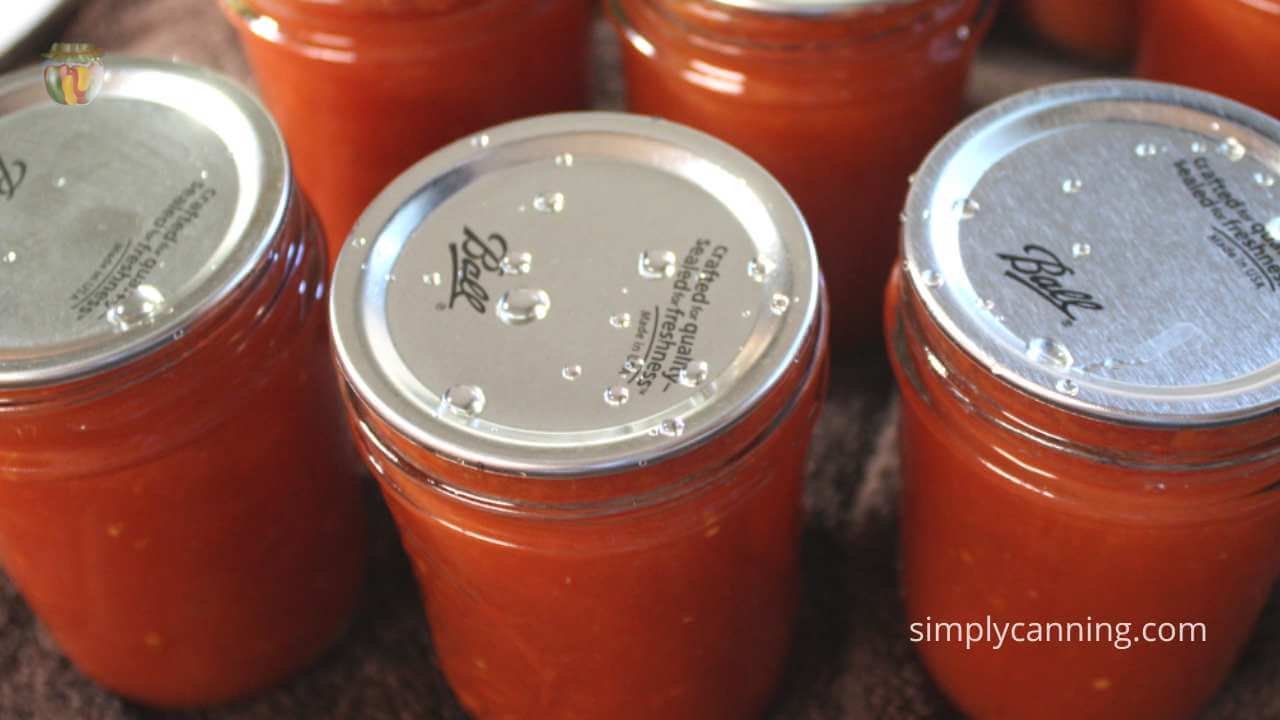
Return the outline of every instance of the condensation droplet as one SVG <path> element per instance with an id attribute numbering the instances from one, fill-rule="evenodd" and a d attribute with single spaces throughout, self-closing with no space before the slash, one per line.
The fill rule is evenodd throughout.
<path id="1" fill-rule="evenodd" d="M 1271 219 L 1266 226 L 1267 231 L 1271 237 L 1272 242 L 1276 244 L 1280 244 L 1280 215 Z"/>
<path id="2" fill-rule="evenodd" d="M 478 148 L 484 148 L 489 146 L 491 139 L 489 135 L 485 134 L 482 134 L 471 137 L 471 146 Z"/>
<path id="3" fill-rule="evenodd" d="M 747 267 L 747 272 L 749 277 L 754 281 L 758 283 L 763 283 L 775 268 L 775 263 L 766 257 L 760 256 L 749 260 Z"/>
<path id="4" fill-rule="evenodd" d="M 939 288 L 943 286 L 944 282 L 943 276 L 937 271 L 932 269 L 926 269 L 920 275 L 921 279 L 926 286 L 930 288 Z"/>
<path id="5" fill-rule="evenodd" d="M 695 388 L 705 383 L 709 376 L 709 366 L 707 362 L 703 361 L 692 361 L 686 367 L 682 368 L 678 371 L 677 377 L 678 383 L 686 387 Z"/>
<path id="6" fill-rule="evenodd" d="M 1077 178 L 1071 178 L 1063 181 L 1061 188 L 1064 193 L 1069 194 L 1075 194 L 1080 192 L 1083 187 L 1083 181 Z"/>
<path id="7" fill-rule="evenodd" d="M 624 361 L 622 375 L 626 376 L 636 372 L 642 368 L 644 360 L 641 356 L 632 354 L 628 356 Z"/>
<path id="8" fill-rule="evenodd" d="M 1255 183 L 1263 187 L 1268 188 L 1274 187 L 1276 183 L 1275 177 L 1266 173 L 1259 172 L 1254 174 L 1254 179 Z"/>
<path id="9" fill-rule="evenodd" d="M 614 385 L 606 388 L 603 395 L 605 403 L 613 407 L 619 407 L 625 404 L 629 400 L 630 392 L 628 388 L 622 385 Z"/>
<path id="10" fill-rule="evenodd" d="M 462 384 L 464 385 L 455 385 L 447 389 L 443 397 L 444 403 L 451 412 L 457 415 L 465 417 L 473 417 L 482 413 L 486 404 L 486 398 L 482 389 L 476 386 Z"/>
<path id="11" fill-rule="evenodd" d="M 1222 155 L 1232 162 L 1237 162 L 1243 159 L 1247 153 L 1246 149 L 1240 141 L 1234 137 L 1227 137 L 1220 145 L 1218 149 Z"/>
<path id="12" fill-rule="evenodd" d="M 565 380 L 574 381 L 582 375 L 582 366 L 577 364 L 566 365 L 562 370 L 561 375 Z"/>
<path id="13" fill-rule="evenodd" d="M 971 198 L 963 198 L 953 202 L 952 210 L 962 219 L 970 219 L 976 216 L 980 208 L 979 202 Z"/>
<path id="14" fill-rule="evenodd" d="M 1067 378 L 1062 378 L 1057 381 L 1055 386 L 1058 392 L 1071 397 L 1077 396 L 1079 392 L 1079 385 L 1074 381 Z"/>
<path id="15" fill-rule="evenodd" d="M 10 250 L 0 255 L 0 262 L 7 264 L 14 264 L 17 260 L 18 256 L 16 251 Z"/>
<path id="16" fill-rule="evenodd" d="M 565 196 L 560 192 L 540 194 L 533 199 L 532 206 L 537 212 L 544 213 L 558 213 L 562 212 L 565 206 Z"/>
<path id="17" fill-rule="evenodd" d="M 609 320 L 611 326 L 618 329 L 624 329 L 629 327 L 631 323 L 631 317 L 629 313 L 623 312 L 612 315 Z"/>
<path id="18" fill-rule="evenodd" d="M 671 418 L 661 422 L 657 428 L 658 434 L 667 437 L 679 437 L 684 433 L 685 427 L 685 422 L 679 418 Z"/>
<path id="19" fill-rule="evenodd" d="M 440 285 L 442 281 L 442 275 L 438 272 L 433 272 L 429 273 L 423 274 L 422 279 L 424 284 L 431 286 L 436 286 Z"/>
<path id="20" fill-rule="evenodd" d="M 572 167 L 574 163 L 574 156 L 570 153 L 563 153 L 556 156 L 554 160 L 555 164 L 560 167 Z"/>
<path id="21" fill-rule="evenodd" d="M 1085 257 L 1091 254 L 1092 249 L 1090 244 L 1082 242 L 1073 243 L 1071 250 L 1074 257 L 1079 258 Z"/>
<path id="22" fill-rule="evenodd" d="M 500 272 L 504 275 L 520 275 L 527 274 L 531 271 L 533 259 L 532 254 L 528 252 L 519 252 L 521 253 L 510 254 L 502 258 L 500 262 Z"/>
<path id="23" fill-rule="evenodd" d="M 353 243 L 358 247 L 365 247 L 368 242 L 367 238 L 361 236 L 354 238 Z"/>
<path id="24" fill-rule="evenodd" d="M 1058 341 L 1048 338 L 1037 337 L 1028 341 L 1025 351 L 1025 356 L 1032 361 L 1044 365 L 1050 366 L 1060 370 L 1066 370 L 1073 366 L 1074 359 L 1067 347 Z"/>
<path id="25" fill-rule="evenodd" d="M 64 188 L 67 184 L 67 178 L 60 175 L 54 182 L 54 187 L 60 189 Z"/>
<path id="26" fill-rule="evenodd" d="M 106 318 L 117 332 L 123 332 L 152 321 L 166 310 L 166 298 L 155 286 L 143 284 L 132 291 L 127 298 L 108 310 Z"/>
<path id="27" fill-rule="evenodd" d="M 779 293 L 775 293 L 772 298 L 770 304 L 771 311 L 776 315 L 781 315 L 785 313 L 789 307 L 791 301 L 786 295 Z"/>
<path id="28" fill-rule="evenodd" d="M 1206 145 L 1202 142 L 1198 141 L 1191 142 L 1190 148 L 1191 152 L 1195 154 L 1201 154 L 1206 153 L 1207 149 Z"/>
<path id="29" fill-rule="evenodd" d="M 523 325 L 545 318 L 549 310 L 551 300 L 547 292 L 540 289 L 521 288 L 508 291 L 503 294 L 496 306 L 496 313 L 503 322 L 509 325 Z"/>
<path id="30" fill-rule="evenodd" d="M 667 250 L 647 250 L 640 253 L 638 261 L 638 273 L 642 278 L 655 280 L 673 277 L 676 272 L 678 261 L 674 252 Z"/>
<path id="31" fill-rule="evenodd" d="M 744 318 L 750 318 L 752 315 L 752 311 L 749 309 L 747 309 L 742 311 L 741 316 Z"/>
<path id="32" fill-rule="evenodd" d="M 1135 155 L 1143 158 L 1154 157 L 1159 153 L 1159 149 L 1154 143 L 1144 142 L 1135 146 L 1134 151 Z"/>
<path id="33" fill-rule="evenodd" d="M 979 299 L 977 302 L 977 306 L 982 310 L 989 312 L 993 311 L 995 307 L 994 301 L 990 299 Z"/>
<path id="34" fill-rule="evenodd" d="M 1221 131 L 1221 124 L 1216 121 L 1210 123 L 1210 129 L 1215 133 Z"/>

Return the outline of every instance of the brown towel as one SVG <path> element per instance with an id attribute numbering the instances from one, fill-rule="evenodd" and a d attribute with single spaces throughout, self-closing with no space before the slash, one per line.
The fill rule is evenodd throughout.
<path id="1" fill-rule="evenodd" d="M 875 354 L 833 373 L 832 393 L 817 438 L 807 494 L 811 517 L 805 539 L 806 598 L 790 668 L 770 718 L 791 720 L 936 720 L 958 717 L 933 688 L 907 641 L 896 591 L 896 542 L 894 520 L 897 474 L 892 381 L 882 356 Z M 286 718 L 384 720 L 417 718 L 464 719 L 432 662 L 428 635 L 409 571 L 379 500 L 371 495 L 369 508 L 375 517 L 375 555 L 364 606 L 348 636 L 309 671 L 261 697 L 233 707 L 172 717 L 247 720 Z M 43 634 L 8 582 L 0 575 L 0 719 L 96 720 L 167 717 L 120 701 L 79 676 Z M 171 58 L 210 66 L 247 80 L 249 74 L 235 36 L 211 0 L 90 0 L 61 35 L 66 41 L 91 41 L 106 50 Z M 1273 602 L 1235 675 L 1204 716 L 1205 720 L 1280 720 L 1280 602 Z M 975 106 L 1035 84 L 1099 73 L 1098 68 L 1074 67 L 1053 56 L 1011 45 L 1007 39 L 984 53 L 974 76 L 971 98 Z M 610 29 L 597 24 L 597 106 L 619 108 L 621 92 L 616 48 Z"/>

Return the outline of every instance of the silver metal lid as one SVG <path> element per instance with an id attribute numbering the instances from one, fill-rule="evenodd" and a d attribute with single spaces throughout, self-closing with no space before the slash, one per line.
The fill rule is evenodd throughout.
<path id="1" fill-rule="evenodd" d="M 1015 96 L 978 113 L 948 135 L 924 162 L 907 202 L 903 246 L 911 282 L 934 318 L 959 345 L 996 374 L 1040 399 L 1102 418 L 1151 425 L 1206 425 L 1247 419 L 1280 408 L 1280 122 L 1227 99 L 1188 89 L 1146 82 L 1107 80 L 1056 85 Z"/>
<path id="2" fill-rule="evenodd" d="M 712 0 L 717 3 L 751 11 L 774 14 L 805 15 L 818 15 L 836 12 L 841 12 L 909 5 L 922 2 L 922 0 Z"/>
<path id="3" fill-rule="evenodd" d="M 499 470 L 540 475 L 596 474 L 661 460 L 704 441 L 741 418 L 773 387 L 798 353 L 815 321 L 819 287 L 816 257 L 805 222 L 781 186 L 746 155 L 707 135 L 658 119 L 611 113 L 578 113 L 546 116 L 507 124 L 448 146 L 412 167 L 385 189 L 359 219 L 336 264 L 330 318 L 340 365 L 358 394 L 399 431 L 444 456 Z"/>
<path id="4" fill-rule="evenodd" d="M 282 221 L 291 183 L 285 149 L 272 119 L 249 93 L 223 76 L 185 65 L 107 56 L 103 89 L 91 104 L 72 107 L 55 104 L 47 94 L 39 68 L 22 69 L 0 80 L 0 309 L 0 387 L 44 385 L 104 371 L 166 343 L 232 291 L 257 264 Z"/>

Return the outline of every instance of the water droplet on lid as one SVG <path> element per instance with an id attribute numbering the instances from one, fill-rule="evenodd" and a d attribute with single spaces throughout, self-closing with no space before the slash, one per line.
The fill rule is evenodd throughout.
<path id="1" fill-rule="evenodd" d="M 569 381 L 573 381 L 579 378 L 582 373 L 582 365 L 573 364 L 572 365 L 568 365 L 563 368 L 561 374 L 564 379 Z"/>
<path id="2" fill-rule="evenodd" d="M 535 211 L 542 213 L 558 213 L 562 212 L 565 206 L 565 197 L 562 193 L 557 192 L 537 195 L 532 201 L 532 205 Z"/>
<path id="3" fill-rule="evenodd" d="M 629 399 L 630 393 L 628 388 L 622 385 L 613 385 L 605 389 L 603 396 L 606 404 L 615 407 L 619 407 L 625 404 Z"/>
<path id="4" fill-rule="evenodd" d="M 504 275 L 521 275 L 529 273 L 531 270 L 533 257 L 531 253 L 527 252 L 511 254 L 503 257 L 500 262 L 500 272 Z"/>
<path id="5" fill-rule="evenodd" d="M 932 269 L 928 269 L 921 272 L 920 276 L 923 283 L 930 288 L 939 288 L 943 286 L 944 282 L 943 276 L 937 271 Z"/>
<path id="6" fill-rule="evenodd" d="M 1153 157 L 1159 153 L 1159 149 L 1154 143 L 1144 142 L 1135 146 L 1134 151 L 1135 155 L 1142 158 Z"/>
<path id="7" fill-rule="evenodd" d="M 781 315 L 785 313 L 789 307 L 791 301 L 786 295 L 779 293 L 775 293 L 772 298 L 770 304 L 771 311 L 776 315 Z"/>
<path id="8" fill-rule="evenodd" d="M 1063 181 L 1061 188 L 1064 193 L 1069 194 L 1075 194 L 1080 192 L 1083 186 L 1083 181 L 1077 178 L 1071 178 Z"/>
<path id="9" fill-rule="evenodd" d="M 638 272 L 641 277 L 647 279 L 658 279 L 669 278 L 675 275 L 678 262 L 674 252 L 667 250 L 647 250 L 640 253 L 638 261 Z"/>
<path id="10" fill-rule="evenodd" d="M 750 318 L 752 315 L 752 311 L 748 309 L 747 310 L 743 310 L 741 314 L 743 318 Z"/>
<path id="11" fill-rule="evenodd" d="M 441 274 L 437 272 L 423 274 L 422 279 L 424 284 L 431 286 L 437 286 L 441 284 L 442 280 Z"/>
<path id="12" fill-rule="evenodd" d="M 629 375 L 641 369 L 644 361 L 641 356 L 632 354 L 625 359 L 623 366 L 623 375 Z"/>
<path id="13" fill-rule="evenodd" d="M 496 313 L 503 322 L 509 325 L 521 325 L 545 318 L 549 310 L 551 300 L 548 293 L 540 289 L 521 288 L 508 291 L 502 295 L 496 306 Z"/>
<path id="14" fill-rule="evenodd" d="M 1206 145 L 1202 142 L 1198 141 L 1191 142 L 1190 148 L 1191 152 L 1195 154 L 1201 154 L 1206 153 L 1207 149 Z"/>
<path id="15" fill-rule="evenodd" d="M 1056 382 L 1055 387 L 1059 393 L 1072 397 L 1078 396 L 1079 391 L 1079 385 L 1074 381 L 1067 378 L 1062 378 Z"/>
<path id="16" fill-rule="evenodd" d="M 695 388 L 705 383 L 709 376 L 709 366 L 707 362 L 703 361 L 692 361 L 686 367 L 682 368 L 678 371 L 677 377 L 678 383 L 686 387 Z"/>
<path id="17" fill-rule="evenodd" d="M 1090 256 L 1092 249 L 1090 244 L 1082 242 L 1078 242 L 1073 244 L 1071 249 L 1073 257 L 1080 258 Z"/>
<path id="18" fill-rule="evenodd" d="M 1254 173 L 1254 179 L 1257 184 L 1268 189 L 1276 185 L 1276 180 L 1274 176 L 1262 172 Z"/>
<path id="19" fill-rule="evenodd" d="M 368 242 L 367 238 L 360 236 L 353 239 L 354 244 L 358 247 L 365 247 Z"/>
<path id="20" fill-rule="evenodd" d="M 574 163 L 574 156 L 570 153 L 563 153 L 556 156 L 554 160 L 555 164 L 560 167 L 572 167 Z"/>
<path id="21" fill-rule="evenodd" d="M 1221 129 L 1221 124 L 1216 121 L 1210 123 L 1210 129 L 1214 132 L 1219 132 Z"/>
<path id="22" fill-rule="evenodd" d="M 200 178 L 203 180 L 208 179 L 208 174 L 207 170 L 201 170 L 200 174 Z"/>
<path id="23" fill-rule="evenodd" d="M 922 219 L 928 221 L 931 217 L 931 210 L 927 208 L 922 211 L 921 215 Z"/>
<path id="24" fill-rule="evenodd" d="M 612 315 L 609 320 L 611 326 L 618 329 L 624 329 L 629 327 L 631 323 L 631 317 L 629 313 L 623 312 Z"/>
<path id="25" fill-rule="evenodd" d="M 962 219 L 970 219 L 976 216 L 980 209 L 980 205 L 977 201 L 971 198 L 963 198 L 953 202 L 952 210 Z"/>
<path id="26" fill-rule="evenodd" d="M 1025 356 L 1033 362 L 1063 370 L 1069 369 L 1074 363 L 1074 359 L 1067 347 L 1058 341 L 1048 338 L 1037 337 L 1028 341 L 1025 351 Z"/>
<path id="27" fill-rule="evenodd" d="M 477 386 L 461 384 L 453 386 L 447 389 L 443 398 L 444 403 L 451 412 L 457 415 L 465 417 L 473 417 L 482 413 L 486 404 L 486 399 L 483 390 Z"/>
<path id="28" fill-rule="evenodd" d="M 775 268 L 775 263 L 767 257 L 759 256 L 748 261 L 747 270 L 748 275 L 754 282 L 763 283 Z"/>
<path id="29" fill-rule="evenodd" d="M 989 312 L 995 309 L 995 304 L 993 300 L 989 299 L 979 299 L 977 303 L 978 307 L 982 310 Z"/>
<path id="30" fill-rule="evenodd" d="M 59 189 L 64 188 L 67 184 L 67 177 L 58 177 L 54 182 L 54 187 Z"/>
<path id="31" fill-rule="evenodd" d="M 685 429 L 685 422 L 679 418 L 673 418 L 662 421 L 658 426 L 657 429 L 658 434 L 667 437 L 678 437 L 682 435 Z"/>
<path id="32" fill-rule="evenodd" d="M 0 263 L 8 264 L 12 264 L 16 262 L 18 257 L 16 251 L 11 250 L 0 254 Z"/>
<path id="33" fill-rule="evenodd" d="M 117 332 L 123 332 L 151 322 L 166 310 L 166 300 L 162 292 L 152 285 L 142 284 L 132 291 L 127 298 L 108 310 L 106 318 Z"/>
<path id="34" fill-rule="evenodd" d="M 1267 224 L 1266 227 L 1268 233 L 1271 237 L 1272 242 L 1276 244 L 1280 244 L 1280 216 L 1272 218 Z"/>
<path id="35" fill-rule="evenodd" d="M 481 134 L 471 137 L 471 146 L 478 148 L 483 148 L 488 146 L 492 139 L 486 134 Z"/>
<path id="36" fill-rule="evenodd" d="M 1246 149 L 1240 141 L 1234 137 L 1227 137 L 1220 145 L 1218 149 L 1221 154 L 1229 160 L 1233 162 L 1237 162 L 1243 159 L 1247 153 Z"/>

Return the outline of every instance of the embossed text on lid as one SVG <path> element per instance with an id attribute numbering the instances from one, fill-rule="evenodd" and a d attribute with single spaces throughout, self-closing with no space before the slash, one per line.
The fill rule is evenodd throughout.
<path id="1" fill-rule="evenodd" d="M 1154 425 L 1219 423 L 1251 418 L 1280 406 L 1280 122 L 1224 98 L 1173 86 L 1133 81 L 1092 81 L 1050 87 L 1016 96 L 983 111 L 952 132 L 925 161 L 907 202 L 903 247 L 912 283 L 937 321 L 966 350 L 998 375 L 1046 401 L 1105 418 Z"/>
<path id="2" fill-rule="evenodd" d="M 656 119 L 605 113 L 554 115 L 505 125 L 456 143 L 422 161 L 391 184 L 362 216 L 337 262 L 331 311 L 336 348 L 343 370 L 363 399 L 400 430 L 438 453 L 487 466 L 537 474 L 587 474 L 652 462 L 705 440 L 740 418 L 773 386 L 797 354 L 815 319 L 819 273 L 808 232 L 795 206 L 774 179 L 741 153 L 703 134 Z"/>

